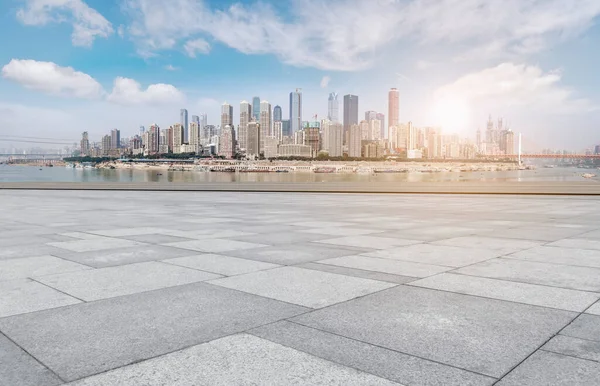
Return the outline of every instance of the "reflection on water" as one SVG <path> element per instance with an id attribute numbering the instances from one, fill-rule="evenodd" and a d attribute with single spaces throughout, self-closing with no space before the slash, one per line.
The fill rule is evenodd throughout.
<path id="1" fill-rule="evenodd" d="M 0 182 L 143 182 L 166 183 L 171 182 L 182 183 L 227 182 L 294 182 L 298 183 L 311 182 L 373 182 L 400 181 L 411 182 L 478 181 L 586 181 L 581 175 L 587 170 L 574 168 L 562 168 L 514 171 L 488 172 L 462 172 L 371 174 L 349 174 L 283 173 L 238 173 L 194 172 L 118 169 L 70 169 L 62 167 L 43 168 L 28 166 L 16 166 L 0 165 Z M 600 178 L 596 177 L 589 180 L 599 182 Z"/>

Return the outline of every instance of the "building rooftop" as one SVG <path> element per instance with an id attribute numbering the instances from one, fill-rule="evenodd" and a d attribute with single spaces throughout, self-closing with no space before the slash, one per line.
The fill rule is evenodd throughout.
<path id="1" fill-rule="evenodd" d="M 593 385 L 600 380 L 600 200 L 580 197 L 423 195 L 365 195 L 296 193 L 70 191 L 0 191 L 0 385 L 294 385 Z"/>

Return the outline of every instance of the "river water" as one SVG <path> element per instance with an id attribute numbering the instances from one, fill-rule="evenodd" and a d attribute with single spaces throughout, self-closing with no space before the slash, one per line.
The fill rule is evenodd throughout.
<path id="1" fill-rule="evenodd" d="M 62 167 L 44 167 L 5 165 L 0 165 L 0 182 L 141 182 L 164 183 L 174 182 L 182 183 L 225 182 L 365 182 L 373 181 L 382 182 L 389 181 L 424 182 L 463 181 L 469 180 L 490 181 L 561 181 L 565 182 L 580 181 L 600 182 L 600 171 L 596 170 L 573 168 L 542 168 L 535 170 L 491 172 L 450 172 L 428 173 L 378 174 L 373 175 L 355 174 L 289 173 L 224 173 L 212 172 L 176 171 L 100 169 L 74 169 Z M 599 175 L 590 179 L 586 179 L 581 176 L 585 173 L 591 173 Z"/>

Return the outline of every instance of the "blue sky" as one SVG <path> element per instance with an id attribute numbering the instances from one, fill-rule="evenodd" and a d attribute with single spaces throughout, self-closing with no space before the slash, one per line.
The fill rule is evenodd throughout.
<path id="1" fill-rule="evenodd" d="M 304 100 L 303 119 L 326 116 L 328 92 L 359 95 L 359 116 L 368 109 L 387 113 L 387 92 L 391 86 L 400 89 L 400 120 L 420 126 L 441 126 L 444 132 L 473 137 L 478 126 L 483 128 L 488 114 L 503 117 L 516 132 L 522 132 L 529 146 L 581 149 L 600 143 L 600 2 L 596 0 L 296 0 L 285 1 L 143 0 L 5 0 L 0 3 L 0 69 L 0 135 L 34 135 L 77 140 L 85 129 L 95 140 L 114 127 L 121 129 L 124 137 L 135 133 L 140 125 L 168 126 L 178 120 L 180 107 L 188 108 L 190 115 L 206 111 L 210 123 L 218 123 L 221 102 L 231 102 L 237 119 L 240 101 L 257 95 L 282 108 L 285 117 L 288 113 L 288 92 L 302 87 Z"/>

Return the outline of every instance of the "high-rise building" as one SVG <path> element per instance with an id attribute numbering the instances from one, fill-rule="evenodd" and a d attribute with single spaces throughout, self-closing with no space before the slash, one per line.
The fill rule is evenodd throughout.
<path id="1" fill-rule="evenodd" d="M 200 137 L 200 133 L 199 126 L 197 121 L 192 120 L 189 125 L 189 146 L 191 149 L 191 151 L 197 154 L 200 153 L 201 148 Z"/>
<path id="2" fill-rule="evenodd" d="M 221 113 L 221 131 L 226 126 L 228 125 L 232 127 L 233 127 L 233 106 L 226 102 L 222 104 Z"/>
<path id="3" fill-rule="evenodd" d="M 327 151 L 330 157 L 338 157 L 342 156 L 343 144 L 343 127 L 341 123 L 328 121 L 323 123 L 322 122 L 323 132 L 323 144 L 322 148 Z"/>
<path id="4" fill-rule="evenodd" d="M 365 114 L 365 119 L 366 121 L 370 121 L 376 119 L 377 115 L 377 112 L 375 111 L 366 111 Z"/>
<path id="5" fill-rule="evenodd" d="M 412 150 L 417 149 L 417 131 L 415 127 L 413 126 L 412 122 L 408 122 L 408 133 L 407 146 L 407 150 Z"/>
<path id="6" fill-rule="evenodd" d="M 512 130 L 508 129 L 503 131 L 502 134 L 500 146 L 500 150 L 502 150 L 504 154 L 508 155 L 512 155 L 515 154 L 514 133 Z"/>
<path id="7" fill-rule="evenodd" d="M 184 143 L 188 143 L 189 134 L 188 131 L 188 113 L 187 109 L 181 109 L 180 112 L 180 122 L 178 122 L 182 125 L 184 132 L 183 141 Z"/>
<path id="8" fill-rule="evenodd" d="M 280 106 L 278 105 L 276 105 L 273 109 L 273 122 L 281 122 L 282 120 L 282 110 Z"/>
<path id="9" fill-rule="evenodd" d="M 385 125 L 385 114 L 381 113 L 377 113 L 376 118 L 376 119 L 380 121 L 380 138 L 382 139 L 386 139 L 388 136 L 388 129 Z"/>
<path id="10" fill-rule="evenodd" d="M 257 123 L 260 119 L 260 104 L 261 100 L 260 97 L 256 96 L 252 98 L 252 115 L 255 121 L 256 119 Z"/>
<path id="11" fill-rule="evenodd" d="M 232 125 L 228 124 L 223 127 L 219 139 L 219 155 L 223 156 L 227 158 L 232 158 L 235 154 L 235 132 Z"/>
<path id="12" fill-rule="evenodd" d="M 246 150 L 247 146 L 247 133 L 248 123 L 253 119 L 252 114 L 252 106 L 245 100 L 240 103 L 240 122 L 238 128 L 237 139 L 240 150 Z"/>
<path id="13" fill-rule="evenodd" d="M 283 136 L 282 121 L 274 121 L 273 124 L 273 136 L 281 143 L 283 140 Z"/>
<path id="14" fill-rule="evenodd" d="M 359 124 L 352 124 L 348 132 L 348 157 L 359 158 L 362 156 L 361 137 L 361 130 Z"/>
<path id="15" fill-rule="evenodd" d="M 260 124 L 256 121 L 252 121 L 247 124 L 247 140 L 246 157 L 249 158 L 258 157 L 260 154 Z"/>
<path id="16" fill-rule="evenodd" d="M 148 138 L 148 144 L 147 149 L 149 154 L 158 154 L 159 152 L 159 143 L 160 129 L 158 125 L 154 124 L 150 127 L 150 128 L 148 132 L 149 133 Z"/>
<path id="17" fill-rule="evenodd" d="M 359 124 L 360 129 L 361 133 L 361 140 L 371 140 L 371 133 L 369 125 L 369 122 L 366 120 L 362 120 Z"/>
<path id="18" fill-rule="evenodd" d="M 344 96 L 344 110 L 343 115 L 344 135 L 345 141 L 347 141 L 348 133 L 351 126 L 358 124 L 358 96 L 349 94 Z"/>
<path id="19" fill-rule="evenodd" d="M 338 94 L 334 92 L 329 94 L 328 103 L 328 114 L 327 119 L 332 122 L 339 122 L 339 107 Z"/>
<path id="20" fill-rule="evenodd" d="M 110 150 L 112 149 L 112 139 L 110 135 L 104 135 L 102 138 L 102 154 L 105 155 L 105 156 L 110 154 Z"/>
<path id="21" fill-rule="evenodd" d="M 121 141 L 120 130 L 116 129 L 112 129 L 111 132 L 111 143 L 112 149 L 117 149 L 121 147 Z"/>
<path id="22" fill-rule="evenodd" d="M 313 158 L 317 156 L 320 150 L 320 127 L 311 126 L 304 128 L 304 144 L 311 147 L 311 154 Z"/>
<path id="23" fill-rule="evenodd" d="M 90 152 L 90 148 L 89 135 L 87 131 L 86 131 L 82 133 L 82 138 L 80 142 L 80 152 L 82 156 L 88 156 Z"/>
<path id="24" fill-rule="evenodd" d="M 260 127 L 261 131 L 260 136 L 260 148 L 261 152 L 264 151 L 264 142 L 265 138 L 272 135 L 272 127 L 271 123 L 272 115 L 272 111 L 271 104 L 267 101 L 261 101 L 260 106 Z"/>
<path id="25" fill-rule="evenodd" d="M 264 157 L 267 159 L 277 157 L 278 153 L 278 147 L 279 143 L 277 139 L 273 136 L 268 136 L 270 137 L 265 138 L 265 142 Z"/>
<path id="26" fill-rule="evenodd" d="M 199 126 L 200 130 L 203 130 L 206 125 L 208 124 L 207 121 L 207 114 L 205 113 L 200 113 L 199 120 Z"/>
<path id="27" fill-rule="evenodd" d="M 395 88 L 391 88 L 388 94 L 388 116 L 389 122 L 388 126 L 395 126 L 399 125 L 399 91 Z"/>
<path id="28" fill-rule="evenodd" d="M 168 130 L 161 130 L 159 134 L 159 153 L 164 154 L 169 152 L 169 140 L 167 136 L 168 134 Z"/>
<path id="29" fill-rule="evenodd" d="M 381 121 L 377 119 L 373 119 L 369 121 L 369 125 L 370 139 L 375 140 L 379 140 L 383 139 L 381 136 Z"/>
<path id="30" fill-rule="evenodd" d="M 286 137 L 292 137 L 291 127 L 290 120 L 288 119 L 282 121 L 282 128 L 283 136 Z"/>
<path id="31" fill-rule="evenodd" d="M 172 148 L 173 153 L 177 154 L 182 152 L 183 139 L 184 133 L 183 127 L 181 124 L 177 123 L 171 127 L 172 143 L 173 143 Z"/>
<path id="32" fill-rule="evenodd" d="M 301 89 L 296 89 L 295 91 L 290 93 L 290 117 L 291 135 L 298 131 L 302 128 L 302 94 Z"/>
<path id="33" fill-rule="evenodd" d="M 200 119 L 198 115 L 192 115 L 191 122 L 194 122 L 198 124 L 199 126 L 200 120 Z"/>

